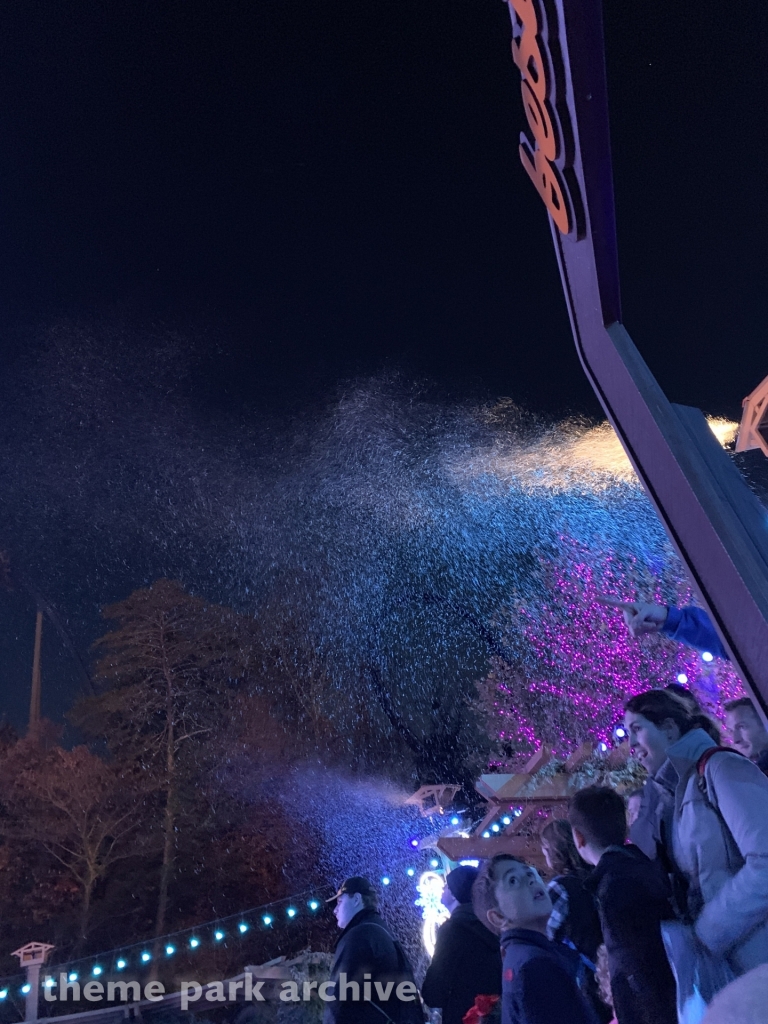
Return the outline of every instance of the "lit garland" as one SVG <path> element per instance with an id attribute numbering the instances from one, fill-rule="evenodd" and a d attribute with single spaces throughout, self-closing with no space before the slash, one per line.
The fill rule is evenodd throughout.
<path id="1" fill-rule="evenodd" d="M 109 970 L 121 972 L 129 968 L 146 968 L 154 958 L 150 948 L 160 948 L 162 958 L 171 958 L 183 949 L 194 952 L 202 947 L 208 938 L 215 945 L 223 944 L 231 937 L 242 939 L 250 931 L 253 924 L 258 920 L 263 928 L 269 928 L 277 922 L 280 911 L 283 907 L 285 919 L 292 921 L 300 916 L 299 906 L 303 904 L 309 913 L 314 914 L 321 908 L 324 895 L 333 890 L 327 885 L 319 890 L 309 890 L 233 915 L 200 924 L 192 928 L 167 934 L 151 940 L 121 947 L 79 960 L 55 965 L 56 973 L 66 973 L 69 982 L 75 982 L 88 975 L 97 978 Z M 24 975 L 0 980 L 0 1001 L 5 1000 Z M 19 989 L 20 994 L 27 995 L 31 988 L 26 982 Z M 52 980 L 44 977 L 41 981 L 42 987 L 50 987 Z"/>

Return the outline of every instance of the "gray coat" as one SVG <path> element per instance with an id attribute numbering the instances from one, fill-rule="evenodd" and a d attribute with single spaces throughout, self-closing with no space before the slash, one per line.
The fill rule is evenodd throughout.
<path id="1" fill-rule="evenodd" d="M 672 858 L 689 883 L 688 904 L 698 938 L 716 955 L 726 956 L 736 975 L 768 962 L 768 778 L 750 761 L 738 753 L 718 752 L 708 760 L 703 778 L 698 777 L 697 764 L 704 751 L 716 745 L 706 732 L 694 728 L 668 749 L 668 759 L 652 780 L 669 797 L 659 802 L 669 808 Z"/>

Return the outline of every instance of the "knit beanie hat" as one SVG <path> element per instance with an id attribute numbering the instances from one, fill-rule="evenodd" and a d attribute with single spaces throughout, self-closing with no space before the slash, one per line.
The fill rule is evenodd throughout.
<path id="1" fill-rule="evenodd" d="M 463 865 L 456 868 L 447 875 L 446 883 L 453 896 L 462 904 L 471 903 L 472 899 L 472 887 L 474 882 L 478 875 L 478 869 L 470 866 Z"/>

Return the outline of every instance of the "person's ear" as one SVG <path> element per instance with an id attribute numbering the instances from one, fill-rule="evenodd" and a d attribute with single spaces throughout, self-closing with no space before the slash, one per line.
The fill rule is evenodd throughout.
<path id="1" fill-rule="evenodd" d="M 496 908 L 491 908 L 486 911 L 487 919 L 493 931 L 499 934 L 505 930 L 506 920 L 503 914 Z"/>
<path id="2" fill-rule="evenodd" d="M 577 851 L 581 851 L 587 844 L 585 838 L 581 832 L 573 826 L 572 829 L 572 834 L 573 838 Z"/>
<path id="3" fill-rule="evenodd" d="M 680 739 L 681 735 L 679 727 L 670 717 L 661 724 L 661 730 L 667 737 L 670 743 L 674 743 Z"/>

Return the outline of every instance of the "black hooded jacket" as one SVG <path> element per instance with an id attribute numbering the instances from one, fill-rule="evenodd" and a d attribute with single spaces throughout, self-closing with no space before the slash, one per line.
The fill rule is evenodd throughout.
<path id="1" fill-rule="evenodd" d="M 461 904 L 452 912 L 450 917 L 438 930 L 435 951 L 422 986 L 422 997 L 428 1006 L 442 1009 L 442 1024 L 461 1024 L 464 1014 L 473 1006 L 476 995 L 500 995 L 502 966 L 499 938 L 483 925 L 473 912 L 472 904 Z"/>

